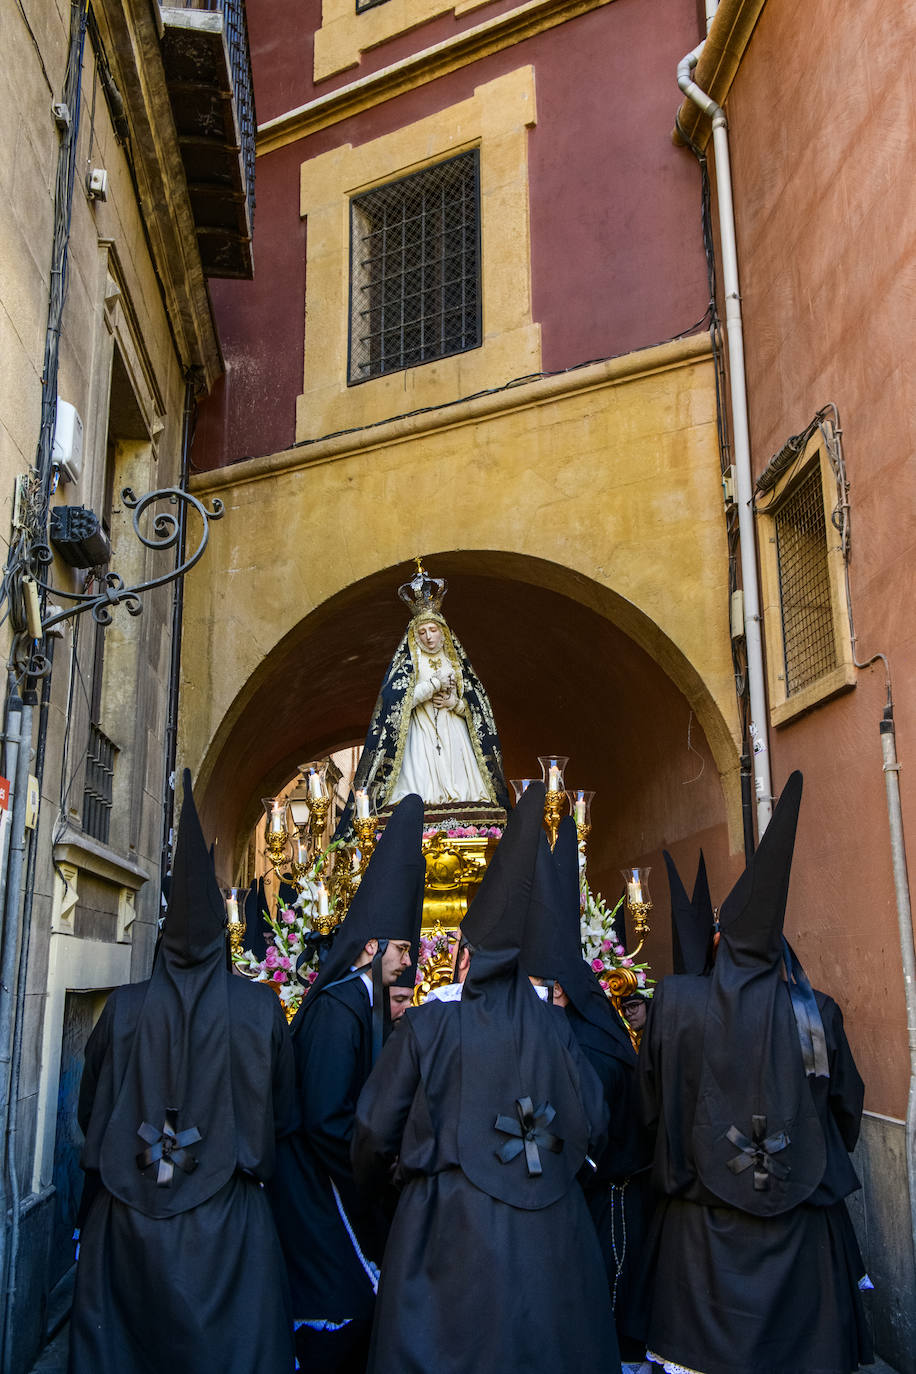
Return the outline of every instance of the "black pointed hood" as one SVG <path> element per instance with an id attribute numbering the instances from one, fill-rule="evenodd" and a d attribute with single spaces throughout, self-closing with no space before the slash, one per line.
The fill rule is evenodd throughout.
<path id="1" fill-rule="evenodd" d="M 561 958 L 559 929 L 563 900 L 559 874 L 553 860 L 546 833 L 542 828 L 540 836 L 531 895 L 525 926 L 520 962 L 527 975 L 552 982 L 560 977 Z"/>
<path id="2" fill-rule="evenodd" d="M 543 831 L 544 784 L 531 784 L 510 816 L 507 827 L 461 929 L 475 947 L 459 1008 L 461 1035 L 461 1078 L 458 1141 L 459 1164 L 470 1182 L 491 1196 L 521 1209 L 536 1210 L 549 1206 L 567 1192 L 584 1162 L 590 1130 L 579 1098 L 577 1069 L 561 1036 L 561 1012 L 540 1001 L 518 961 L 535 883 L 535 872 Z M 516 1149 L 516 1143 L 528 1129 L 536 1133 L 537 1146 L 529 1162 L 529 1147 Z"/>
<path id="3" fill-rule="evenodd" d="M 672 857 L 666 849 L 663 853 L 668 873 L 671 902 L 673 969 L 675 974 L 701 975 L 711 970 L 714 917 L 704 856 L 701 850 L 692 899 L 688 897 Z"/>
<path id="4" fill-rule="evenodd" d="M 252 882 L 245 900 L 246 945 L 259 961 L 263 961 L 266 955 L 267 945 L 266 941 L 267 929 L 265 922 L 265 914 L 268 908 L 264 881 L 263 877 Z"/>
<path id="5" fill-rule="evenodd" d="M 226 963 L 225 909 L 192 796 L 190 774 L 184 771 L 184 797 L 174 858 L 169 902 L 157 960 L 146 991 L 118 1094 L 99 1146 L 100 1173 L 106 1188 L 119 1200 L 151 1217 L 165 1218 L 187 1211 L 212 1197 L 234 1173 L 237 1163 L 237 1136 L 231 1088 L 229 1041 L 228 978 Z M 178 1138 L 167 1169 L 156 1163 L 170 1129 Z"/>
<path id="6" fill-rule="evenodd" d="M 412 794 L 403 799 L 394 810 L 379 840 L 342 923 L 337 929 L 330 950 L 320 965 L 317 976 L 294 1018 L 291 1029 L 295 1035 L 323 989 L 347 976 L 369 939 L 408 941 L 416 948 L 422 915 L 425 874 L 425 861 L 422 850 L 423 804 L 419 796 Z"/>
<path id="7" fill-rule="evenodd" d="M 758 848 L 720 910 L 720 942 L 710 984 L 702 1051 L 703 1057 L 693 1135 L 697 1171 L 706 1187 L 726 1204 L 759 1216 L 777 1215 L 803 1203 L 818 1186 L 826 1165 L 825 1141 L 808 1084 L 790 992 L 781 976 L 782 934 L 803 779 L 797 771 L 789 778 Z"/>
<path id="8" fill-rule="evenodd" d="M 506 828 L 481 882 L 461 923 L 461 934 L 475 948 L 514 950 L 516 956 L 521 946 L 534 880 L 534 870 L 543 822 L 543 811 L 546 789 L 541 781 L 529 786 L 508 818 Z"/>
<path id="9" fill-rule="evenodd" d="M 573 818 L 567 817 L 561 822 L 553 855 L 561 893 L 561 906 L 558 934 L 560 953 L 560 970 L 557 977 L 575 1011 L 601 1034 L 603 1047 L 607 1054 L 633 1067 L 636 1062 L 636 1055 L 628 1031 L 589 964 L 582 955 L 581 938 L 581 911 L 578 836 Z"/>

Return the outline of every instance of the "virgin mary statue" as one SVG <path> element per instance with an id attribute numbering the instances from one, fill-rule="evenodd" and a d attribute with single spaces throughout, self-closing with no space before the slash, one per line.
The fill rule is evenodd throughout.
<path id="1" fill-rule="evenodd" d="M 490 701 L 457 637 L 453 635 L 440 611 L 448 583 L 429 577 L 419 558 L 417 574 L 397 590 L 410 609 L 411 619 L 389 665 L 378 697 L 346 809 L 337 827 L 335 839 L 350 837 L 355 791 L 366 791 L 370 806 L 379 809 L 417 792 L 427 805 L 474 803 L 509 806 L 500 746 Z"/>

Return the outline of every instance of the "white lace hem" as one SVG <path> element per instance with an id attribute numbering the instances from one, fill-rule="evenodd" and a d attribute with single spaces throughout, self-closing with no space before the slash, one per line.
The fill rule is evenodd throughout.
<path id="1" fill-rule="evenodd" d="M 662 1366 L 667 1374 L 703 1374 L 703 1372 L 666 1360 L 665 1358 L 651 1351 L 647 1351 L 647 1359 Z"/>

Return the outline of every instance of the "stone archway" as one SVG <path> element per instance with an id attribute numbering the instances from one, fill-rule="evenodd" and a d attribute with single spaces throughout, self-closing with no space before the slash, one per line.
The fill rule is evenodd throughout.
<path id="1" fill-rule="evenodd" d="M 706 851 L 715 890 L 739 869 L 740 824 L 736 748 L 726 721 L 698 673 L 660 630 L 630 603 L 568 568 L 514 553 L 453 551 L 427 555 L 429 569 L 450 582 L 445 611 L 490 693 L 502 739 L 507 776 L 538 775 L 537 755 L 552 749 L 570 754 L 569 783 L 596 789 L 590 852 L 591 881 L 609 896 L 616 891 L 619 867 L 634 862 L 661 864 L 660 848 L 669 847 L 689 868 L 701 843 Z M 305 756 L 318 756 L 363 738 L 385 667 L 405 624 L 406 613 L 395 592 L 410 570 L 405 565 L 383 569 L 348 587 L 306 615 L 264 659 L 238 695 L 198 769 L 198 800 L 207 829 L 220 837 L 220 866 L 227 880 L 239 860 L 263 796 L 282 785 Z M 661 967 L 668 962 L 667 884 L 659 873 L 656 893 L 660 908 L 651 958 Z"/>

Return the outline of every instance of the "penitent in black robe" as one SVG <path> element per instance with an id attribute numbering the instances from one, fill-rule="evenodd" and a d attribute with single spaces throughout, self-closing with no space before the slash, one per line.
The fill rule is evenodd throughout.
<path id="1" fill-rule="evenodd" d="M 644 1262 L 644 1250 L 656 1201 L 650 1178 L 651 1152 L 648 1135 L 641 1125 L 635 1054 L 628 1060 L 606 1034 L 569 1005 L 565 1011 L 578 1046 L 600 1079 L 611 1114 L 607 1145 L 596 1162 L 596 1171 L 582 1177 L 583 1190 L 603 1254 L 614 1311 L 621 1357 L 625 1361 L 642 1361 L 646 1345 L 640 1334 L 645 1328 L 644 1295 L 641 1280 Z"/>
<path id="2" fill-rule="evenodd" d="M 620 1371 L 604 1268 L 581 1188 L 575 1179 L 560 1199 L 538 1211 L 512 1206 L 472 1184 L 459 1165 L 459 1123 L 461 1055 L 460 1004 L 436 1001 L 404 1014 L 359 1101 L 354 1133 L 353 1160 L 356 1178 L 368 1183 L 387 1176 L 397 1157 L 396 1181 L 404 1185 L 385 1252 L 369 1364 L 371 1374 L 491 1374 L 548 1369 L 553 1374 L 611 1374 Z M 606 1113 L 598 1080 L 581 1058 L 561 1012 L 544 1007 L 544 1015 L 556 1017 L 556 1033 L 577 1073 L 581 1105 L 592 1128 L 591 1150 L 601 1151 Z"/>
<path id="3" fill-rule="evenodd" d="M 350 1160 L 350 1145 L 357 1100 L 372 1066 L 372 1018 L 368 991 L 361 977 L 323 989 L 293 1039 L 301 1128 L 279 1144 L 276 1174 L 270 1192 L 289 1275 L 295 1323 L 335 1325 L 371 1319 L 383 1236 L 380 1212 L 374 1201 L 355 1187 Z"/>
<path id="4" fill-rule="evenodd" d="M 665 1196 L 654 1227 L 653 1291 L 647 1343 L 649 1349 L 673 1365 L 710 1374 L 847 1374 L 873 1359 L 858 1284 L 864 1270 L 843 1199 L 860 1185 L 848 1156 L 858 1136 L 864 1089 L 844 1033 L 841 1011 L 830 997 L 816 993 L 826 1038 L 831 1077 L 807 1079 L 826 1144 L 826 1166 L 818 1187 L 803 1204 L 776 1216 L 761 1217 L 724 1205 L 703 1186 L 694 1164 L 692 1134 L 702 1062 L 703 1031 L 710 979 L 684 976 L 664 980 L 654 996 L 640 1054 L 640 1075 L 646 1116 L 658 1128 L 654 1169 L 654 1186 Z"/>
<path id="5" fill-rule="evenodd" d="M 92 1194 L 82 1229 L 71 1330 L 70 1369 L 72 1374 L 193 1374 L 212 1369 L 225 1374 L 282 1374 L 293 1369 L 292 1327 L 283 1259 L 262 1182 L 272 1172 L 275 1138 L 295 1125 L 288 1115 L 294 1099 L 292 1050 L 280 1002 L 269 990 L 225 972 L 229 1022 L 231 1084 L 235 1116 L 236 1170 L 214 1195 L 198 1205 L 169 1217 L 152 1217 L 118 1199 L 104 1187 L 93 1164 L 96 1124 L 110 1118 L 124 1074 L 148 983 L 126 985 L 113 991 L 87 1046 L 77 1115 L 91 1155 L 86 1183 Z"/>

